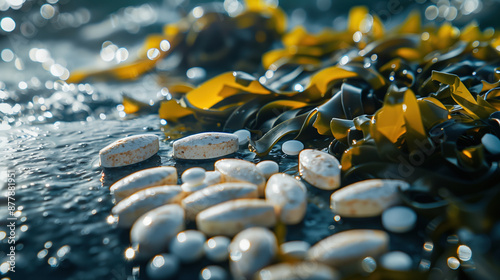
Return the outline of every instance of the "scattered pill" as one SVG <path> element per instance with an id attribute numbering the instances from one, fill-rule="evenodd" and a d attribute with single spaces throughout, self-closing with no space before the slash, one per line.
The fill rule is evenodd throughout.
<path id="1" fill-rule="evenodd" d="M 202 184 L 205 178 L 206 174 L 206 170 L 200 167 L 195 167 L 187 169 L 183 172 L 181 178 L 183 183 L 188 183 L 192 185 Z"/>
<path id="2" fill-rule="evenodd" d="M 353 230 L 349 230 L 334 234 L 320 241 L 310 248 L 308 255 L 308 259 L 320 262 L 330 266 L 339 267 L 353 261 L 360 260 L 368 256 L 375 257 L 387 251 L 389 243 L 389 236 L 386 232 L 379 230 L 368 230 L 357 229 Z"/>
<path id="3" fill-rule="evenodd" d="M 202 280 L 224 280 L 228 279 L 228 275 L 227 271 L 223 268 L 219 266 L 213 265 L 206 267 L 200 271 L 200 274 L 199 279 Z"/>
<path id="4" fill-rule="evenodd" d="M 179 259 L 175 256 L 171 254 L 160 254 L 162 255 L 157 255 L 151 259 L 146 268 L 147 275 L 153 279 L 170 279 L 177 274 L 179 269 L 180 265 Z"/>
<path id="5" fill-rule="evenodd" d="M 159 140 L 158 136 L 149 134 L 145 134 L 141 135 L 137 135 L 119 139 L 99 151 L 100 165 L 107 168 L 114 167 L 120 167 L 130 165 L 141 162 L 151 157 L 159 151 Z"/>
<path id="6" fill-rule="evenodd" d="M 157 167 L 145 169 L 131 174 L 121 179 L 109 187 L 112 194 L 117 202 L 131 195 L 136 192 L 149 187 L 165 185 L 173 185 L 177 184 L 178 179 L 177 175 L 177 171 L 175 167 L 167 166 L 160 166 L 162 167 Z"/>
<path id="7" fill-rule="evenodd" d="M 500 139 L 494 135 L 492 134 L 487 133 L 482 137 L 481 142 L 486 150 L 490 153 L 494 155 L 496 155 L 500 154 Z"/>
<path id="8" fill-rule="evenodd" d="M 297 140 L 291 140 L 284 142 L 282 145 L 282 151 L 286 154 L 291 156 L 295 156 L 299 154 L 302 149 L 303 151 L 304 147 L 303 143 Z"/>
<path id="9" fill-rule="evenodd" d="M 238 141 L 239 145 L 244 145 L 248 144 L 249 140 L 251 136 L 251 132 L 245 129 L 241 129 L 234 132 L 233 134 L 238 137 Z"/>
<path id="10" fill-rule="evenodd" d="M 274 174 L 278 173 L 279 171 L 279 164 L 274 161 L 269 160 L 265 160 L 256 164 L 256 166 L 259 172 L 264 176 L 266 180 Z"/>
<path id="11" fill-rule="evenodd" d="M 229 245 L 231 241 L 230 239 L 224 236 L 216 236 L 207 240 L 204 245 L 204 249 L 206 257 L 210 260 L 216 262 L 222 262 L 227 260 L 228 258 L 229 250 L 228 252 Z"/>
<path id="12" fill-rule="evenodd" d="M 394 251 L 386 253 L 385 254 L 381 256 L 380 261 L 381 266 L 385 268 L 390 270 L 401 271 L 407 271 L 412 269 L 413 265 L 413 261 L 411 257 L 406 253 L 399 251 Z"/>
<path id="13" fill-rule="evenodd" d="M 194 262 L 198 260 L 203 256 L 204 252 L 204 244 L 206 239 L 205 235 L 201 232 L 196 230 L 187 230 L 177 234 L 177 235 L 170 243 L 170 249 L 171 253 L 178 257 L 182 263 L 190 263 Z"/>
<path id="14" fill-rule="evenodd" d="M 299 155 L 299 171 L 302 178 L 312 185 L 320 189 L 327 190 L 332 190 L 337 189 L 340 185 L 340 178 L 341 170 L 339 161 L 333 156 L 327 153 L 317 150 L 307 149 L 301 151 Z"/>
<path id="15" fill-rule="evenodd" d="M 384 227 L 388 230 L 392 232 L 398 233 L 402 233 L 407 232 L 414 228 L 416 223 L 417 217 L 416 213 L 411 209 L 407 207 L 401 206 L 396 206 L 398 207 L 393 207 L 386 210 L 382 213 L 382 223 Z"/>
<path id="16" fill-rule="evenodd" d="M 174 157 L 181 159 L 209 159 L 223 156 L 237 152 L 239 148 L 238 137 L 230 133 L 209 132 L 196 134 L 177 140 L 173 143 Z"/>
<path id="17" fill-rule="evenodd" d="M 398 188 L 405 190 L 409 188 L 409 184 L 406 182 L 401 180 L 381 179 L 371 179 L 358 182 L 347 186 L 335 191 L 331 196 L 330 202 L 332 211 L 340 216 L 349 217 L 371 217 L 379 215 L 386 209 L 401 202 L 398 192 Z"/>

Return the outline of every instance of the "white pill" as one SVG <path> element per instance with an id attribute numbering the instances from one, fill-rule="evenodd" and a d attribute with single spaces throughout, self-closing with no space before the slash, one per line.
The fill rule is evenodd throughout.
<path id="1" fill-rule="evenodd" d="M 194 184 L 188 183 L 184 183 L 181 185 L 182 191 L 188 194 L 201 190 L 207 187 L 207 185 L 202 182 L 203 183 Z"/>
<path id="2" fill-rule="evenodd" d="M 150 211 L 140 217 L 134 224 L 130 232 L 130 239 L 133 246 L 138 247 L 139 251 L 140 257 L 151 257 L 166 250 L 170 242 L 178 233 L 184 229 L 185 225 L 185 216 L 184 211 L 178 204 L 167 204 Z"/>
<path id="3" fill-rule="evenodd" d="M 221 181 L 221 173 L 217 171 L 207 171 L 205 174 L 204 184 L 205 184 L 208 186 L 220 183 Z"/>
<path id="4" fill-rule="evenodd" d="M 401 206 L 396 206 L 398 207 L 393 207 L 386 210 L 382 213 L 382 223 L 385 228 L 390 231 L 397 233 L 403 233 L 409 231 L 414 228 L 416 223 L 417 217 L 416 213 L 411 209 L 407 207 Z"/>
<path id="5" fill-rule="evenodd" d="M 204 250 L 204 244 L 206 240 L 205 236 L 202 232 L 194 230 L 187 230 L 177 234 L 176 238 L 172 239 L 170 245 L 170 249 L 171 253 L 178 257 L 182 263 L 190 263 L 194 262 L 198 260 L 203 256 Z"/>
<path id="6" fill-rule="evenodd" d="M 210 236 L 219 235 L 233 236 L 240 232 L 246 228 L 257 226 L 266 227 L 273 227 L 276 223 L 277 219 L 274 206 L 267 201 L 259 199 L 236 199 L 238 200 L 227 201 L 216 205 L 202 211 L 196 217 L 197 228 L 201 231 Z"/>
<path id="7" fill-rule="evenodd" d="M 371 217 L 380 215 L 386 209 L 402 202 L 398 193 L 399 189 L 404 190 L 408 189 L 411 186 L 406 182 L 401 180 L 385 179 L 369 179 L 351 184 L 335 191 L 331 196 L 330 202 L 332 211 L 344 217 Z"/>
<path id="8" fill-rule="evenodd" d="M 152 259 L 150 261 L 147 266 L 146 271 L 149 278 L 156 279 L 169 279 L 174 276 L 178 272 L 180 264 L 179 260 L 176 256 L 169 254 L 160 254 L 162 255 L 157 255 Z"/>
<path id="9" fill-rule="evenodd" d="M 491 134 L 487 133 L 489 134 L 485 134 L 482 138 L 481 141 L 485 149 L 492 154 L 496 155 L 500 154 L 500 139 L 495 136 L 496 135 Z"/>
<path id="10" fill-rule="evenodd" d="M 403 252 L 399 251 L 392 251 L 394 252 L 389 252 L 385 254 L 380 258 L 380 262 L 381 266 L 385 268 L 390 270 L 401 271 L 407 271 L 412 269 L 413 265 L 413 261 L 411 257 L 407 254 Z"/>
<path id="11" fill-rule="evenodd" d="M 206 174 L 206 170 L 200 167 L 195 167 L 187 169 L 183 172 L 181 178 L 183 183 L 188 183 L 192 185 L 202 184 L 205 178 Z"/>
<path id="12" fill-rule="evenodd" d="M 213 265 L 206 267 L 200 271 L 200 274 L 199 279 L 202 280 L 224 280 L 228 279 L 228 275 L 227 271 L 223 268 L 219 266 Z"/>
<path id="13" fill-rule="evenodd" d="M 233 134 L 238 137 L 238 141 L 239 145 L 244 145 L 248 143 L 250 138 L 251 134 L 248 130 L 242 129 L 234 132 Z"/>
<path id="14" fill-rule="evenodd" d="M 112 167 L 120 167 L 134 164 L 145 160 L 151 157 L 159 151 L 159 139 L 157 135 L 144 134 L 142 135 L 137 135 L 124 138 L 117 140 L 99 151 L 100 165 L 107 168 Z"/>
<path id="15" fill-rule="evenodd" d="M 266 160 L 256 164 L 256 166 L 259 172 L 267 179 L 273 175 L 279 172 L 279 167 L 278 163 L 275 162 L 270 160 Z"/>
<path id="16" fill-rule="evenodd" d="M 131 174 L 121 179 L 112 185 L 110 187 L 110 191 L 114 197 L 117 202 L 122 200 L 138 191 L 151 187 L 157 186 L 168 185 L 173 185 L 177 184 L 178 177 L 176 168 L 171 166 L 160 166 L 162 167 L 157 167 L 145 169 Z"/>
<path id="17" fill-rule="evenodd" d="M 259 195 L 263 197 L 266 181 L 263 175 L 259 172 L 254 163 L 245 160 L 237 159 L 221 159 L 214 163 L 215 170 L 219 171 L 221 175 L 222 182 L 247 182 L 252 183 L 258 186 L 259 190 Z"/>
<path id="18" fill-rule="evenodd" d="M 118 224 L 119 227 L 130 228 L 138 218 L 147 212 L 163 205 L 178 202 L 182 198 L 181 189 L 179 186 L 172 185 L 168 186 L 151 187 L 137 192 L 126 198 L 113 207 L 111 211 L 113 215 L 119 217 Z"/>
<path id="19" fill-rule="evenodd" d="M 210 260 L 215 262 L 219 262 L 226 261 L 228 258 L 228 248 L 231 241 L 230 239 L 224 236 L 216 236 L 207 240 L 204 245 L 204 249 L 206 257 Z"/>
<path id="20" fill-rule="evenodd" d="M 304 184 L 290 175 L 282 173 L 278 173 L 270 177 L 266 185 L 265 194 L 266 201 L 270 202 L 275 208 L 275 210 L 280 219 L 284 224 L 291 225 L 300 223 L 305 215 L 307 206 L 307 191 Z"/>
<path id="21" fill-rule="evenodd" d="M 318 242 L 309 249 L 307 258 L 310 260 L 319 262 L 336 267 L 341 267 L 345 265 L 364 258 L 368 256 L 377 257 L 388 250 L 389 242 L 389 236 L 385 231 L 377 230 L 354 229 L 336 233 Z"/>
<path id="22" fill-rule="evenodd" d="M 180 202 L 186 212 L 186 218 L 189 220 L 194 220 L 197 214 L 202 211 L 220 203 L 232 200 L 244 198 L 258 198 L 258 189 L 256 185 L 244 182 L 228 182 L 210 186 L 205 188 L 200 191 L 197 191 L 189 195 Z"/>
<path id="23" fill-rule="evenodd" d="M 237 152 L 239 148 L 238 141 L 238 137 L 230 133 L 208 132 L 193 135 L 177 140 L 173 143 L 174 157 L 181 159 L 207 159 L 220 157 Z"/>
<path id="24" fill-rule="evenodd" d="M 258 280 L 302 280 L 306 279 L 313 280 L 340 280 L 340 274 L 334 269 L 326 265 L 316 262 L 304 261 L 306 262 L 294 262 L 292 263 L 284 262 L 268 266 L 256 273 L 253 279 Z"/>
<path id="25" fill-rule="evenodd" d="M 315 187 L 325 190 L 332 190 L 338 188 L 340 185 L 341 170 L 339 161 L 333 156 L 327 153 L 318 150 L 310 149 L 305 149 L 300 152 L 299 157 L 299 172 L 303 179 Z"/>
<path id="26" fill-rule="evenodd" d="M 289 257 L 302 260 L 306 257 L 307 253 L 310 248 L 310 244 L 304 241 L 290 241 L 284 243 L 280 245 L 280 250 L 282 254 L 288 257 Z"/>
<path id="27" fill-rule="evenodd" d="M 285 154 L 293 156 L 299 155 L 300 151 L 304 149 L 304 147 L 303 143 L 297 140 L 291 140 L 284 142 L 282 145 L 282 150 Z"/>
<path id="28" fill-rule="evenodd" d="M 265 267 L 271 263 L 276 255 L 278 250 L 277 245 L 277 240 L 273 232 L 265 228 L 257 227 L 253 227 L 242 231 L 234 237 L 229 247 L 230 270 L 234 279 L 253 279 L 253 275 L 259 270 Z"/>

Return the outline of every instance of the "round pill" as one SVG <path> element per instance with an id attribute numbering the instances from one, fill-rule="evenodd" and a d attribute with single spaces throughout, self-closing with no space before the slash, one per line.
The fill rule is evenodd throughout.
<path id="1" fill-rule="evenodd" d="M 275 162 L 270 160 L 266 160 L 256 164 L 256 166 L 259 172 L 267 179 L 269 179 L 270 176 L 279 172 L 279 167 L 278 163 Z"/>
<path id="2" fill-rule="evenodd" d="M 300 151 L 304 149 L 304 147 L 303 143 L 297 140 L 291 140 L 284 142 L 282 145 L 282 150 L 285 154 L 289 155 L 294 156 L 298 155 Z"/>
<path id="3" fill-rule="evenodd" d="M 206 240 L 205 236 L 202 232 L 195 230 L 188 230 L 181 232 L 171 241 L 170 245 L 170 249 L 171 253 L 178 257 L 182 263 L 190 263 L 196 261 L 202 257 L 204 252 L 203 247 Z"/>
<path id="4" fill-rule="evenodd" d="M 251 135 L 250 131 L 243 129 L 242 129 L 234 132 L 233 134 L 238 137 L 238 141 L 239 145 L 244 145 L 248 143 Z"/>
<path id="5" fill-rule="evenodd" d="M 385 268 L 390 270 L 401 271 L 407 271 L 411 269 L 413 265 L 413 261 L 409 255 L 403 252 L 399 251 L 393 251 L 385 254 L 380 258 L 380 262 L 381 266 Z"/>
<path id="6" fill-rule="evenodd" d="M 411 209 L 407 207 L 401 206 L 396 206 L 385 210 L 382 214 L 382 223 L 385 228 L 390 231 L 397 233 L 403 233 L 408 231 L 412 229 L 415 225 L 417 217 L 416 213 Z"/>
<path id="7" fill-rule="evenodd" d="M 197 185 L 202 183 L 205 178 L 206 174 L 204 173 L 206 173 L 205 169 L 204 169 L 200 167 L 194 167 L 188 169 L 184 171 L 181 177 L 183 183 L 187 183 L 191 185 Z"/>
<path id="8" fill-rule="evenodd" d="M 216 262 L 220 262 L 224 261 L 228 259 L 228 248 L 231 240 L 228 238 L 224 236 L 216 236 L 207 240 L 204 245 L 204 249 L 206 257 L 210 260 Z"/>
<path id="9" fill-rule="evenodd" d="M 496 155 L 499 154 L 500 154 L 500 139 L 494 135 L 489 133 L 487 134 L 486 134 L 482 137 L 481 142 L 486 150 L 492 154 Z"/>
<path id="10" fill-rule="evenodd" d="M 228 274 L 225 269 L 219 266 L 213 265 L 206 267 L 200 271 L 200 274 L 199 279 L 202 280 L 224 280 L 228 279 Z"/>
<path id="11" fill-rule="evenodd" d="M 146 271 L 149 278 L 154 279 L 169 279 L 174 276 L 178 272 L 180 264 L 179 265 L 179 260 L 176 256 L 169 254 L 160 254 L 162 255 L 157 255 L 152 259 L 150 261 L 147 266 Z"/>

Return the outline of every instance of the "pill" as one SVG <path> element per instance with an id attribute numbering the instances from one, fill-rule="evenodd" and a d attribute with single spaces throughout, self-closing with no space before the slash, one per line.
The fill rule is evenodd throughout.
<path id="1" fill-rule="evenodd" d="M 291 140 L 284 142 L 282 145 L 282 151 L 286 154 L 291 156 L 295 156 L 299 154 L 300 151 L 304 149 L 304 147 L 303 143 L 297 140 Z"/>
<path id="2" fill-rule="evenodd" d="M 124 138 L 118 140 L 101 149 L 99 153 L 100 161 L 100 165 L 107 168 L 116 167 L 120 167 L 130 165 L 141 162 L 151 157 L 159 151 L 159 140 L 158 136 L 149 134 L 145 134 L 141 135 L 137 135 Z"/>

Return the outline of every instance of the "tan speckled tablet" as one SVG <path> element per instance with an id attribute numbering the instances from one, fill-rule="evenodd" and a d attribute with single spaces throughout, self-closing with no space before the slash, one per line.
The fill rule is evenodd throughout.
<path id="1" fill-rule="evenodd" d="M 135 164 L 148 159 L 159 151 L 159 141 L 158 136 L 149 134 L 145 134 L 141 135 L 137 135 L 119 139 L 99 151 L 100 165 L 107 168 L 114 167 L 120 167 Z"/>
<path id="2" fill-rule="evenodd" d="M 174 157 L 181 159 L 209 159 L 223 156 L 234 153 L 239 150 L 238 137 L 230 133 L 210 132 L 202 133 L 192 135 L 178 140 L 173 143 Z"/>
<path id="3" fill-rule="evenodd" d="M 332 190 L 338 188 L 340 185 L 340 163 L 336 158 L 329 154 L 318 150 L 306 149 L 299 153 L 299 172 L 303 179 L 312 185 L 320 189 L 327 190 Z"/>

